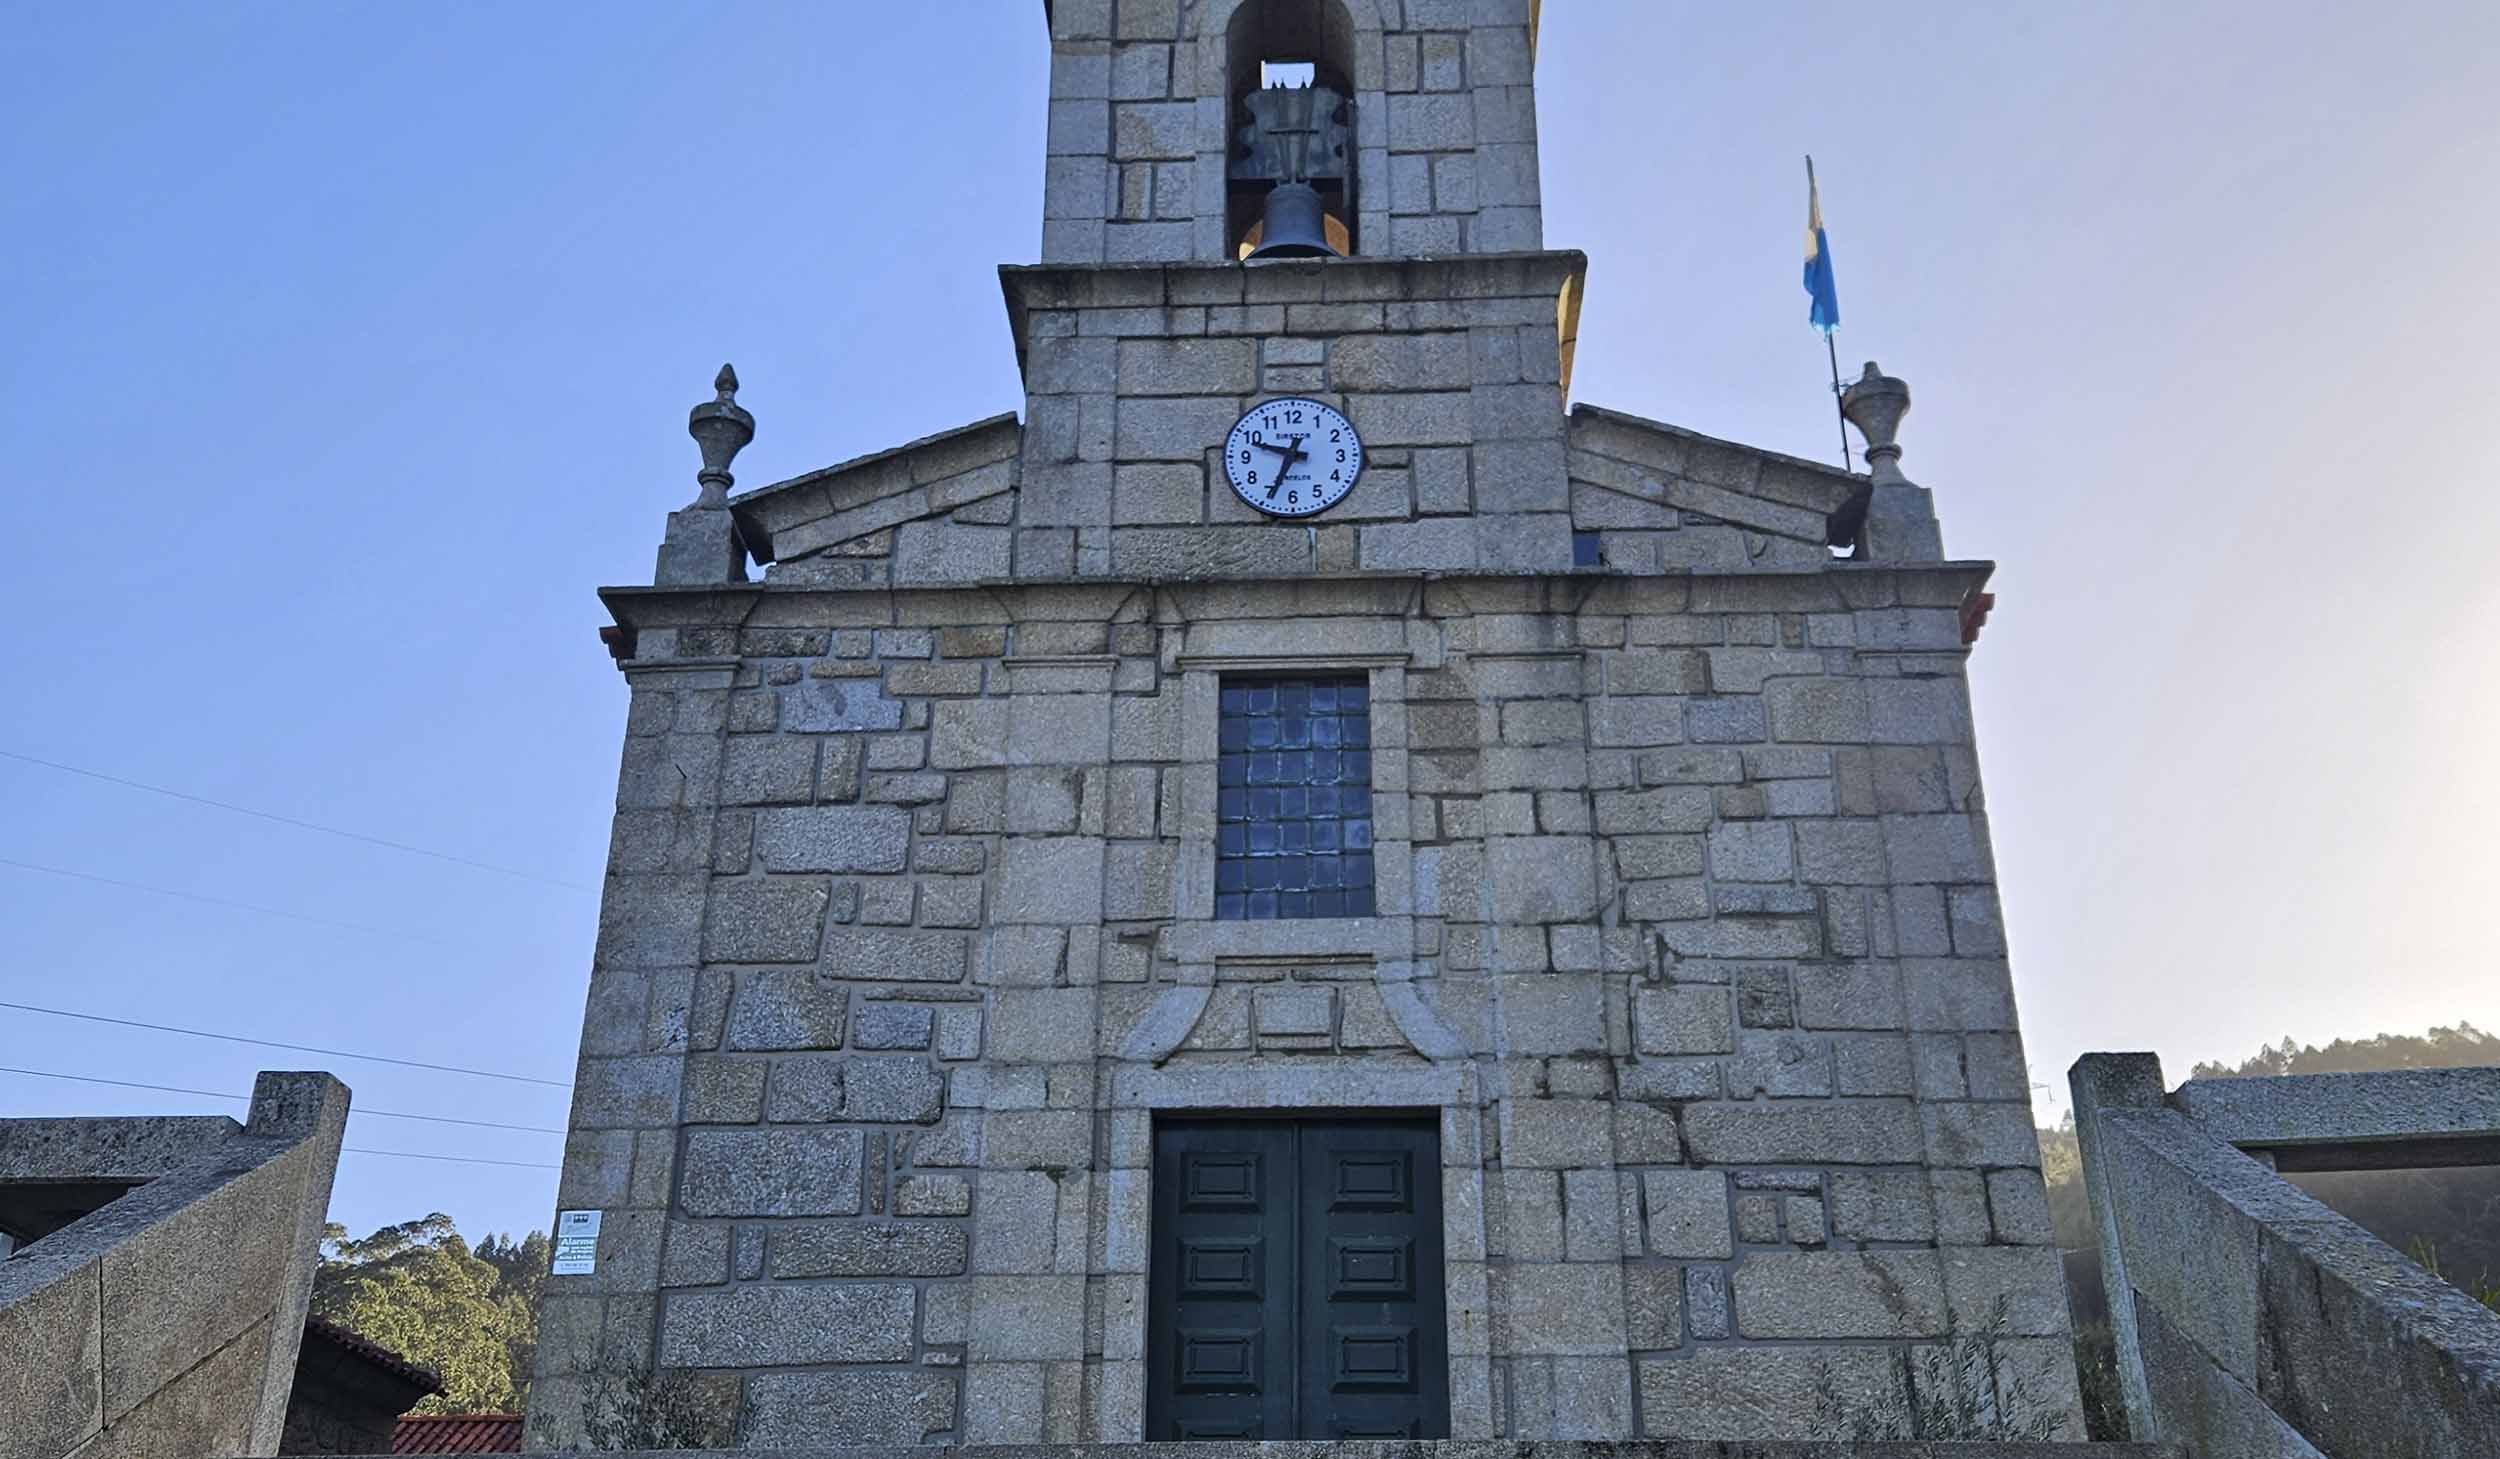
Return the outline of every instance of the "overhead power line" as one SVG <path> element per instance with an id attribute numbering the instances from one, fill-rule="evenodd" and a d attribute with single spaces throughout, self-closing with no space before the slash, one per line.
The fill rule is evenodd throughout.
<path id="1" fill-rule="evenodd" d="M 368 935 L 407 940 L 443 947 L 455 945 L 422 933 L 370 926 L 79 871 L 0 856 L 0 866 L 121 888 L 192 902 L 238 910 Z"/>
<path id="2" fill-rule="evenodd" d="M 0 1065 L 0 1073 L 20 1075 L 218 1099 L 249 1104 L 249 1097 L 229 1093 Z M 539 1127 L 454 1117 L 363 1108 L 351 1105 L 350 1115 L 398 1119 L 532 1133 L 565 1134 L 565 1130 L 553 1127 Z"/>
<path id="3" fill-rule="evenodd" d="M 342 1153 L 431 1160 L 482 1165 L 551 1170 L 561 1170 L 561 1165 L 551 1163 L 502 1160 L 479 1157 L 431 1154 L 419 1152 L 394 1151 L 342 1146 Z"/>
<path id="4" fill-rule="evenodd" d="M 322 824 L 1 748 L 0 757 L 57 771 L 201 805 L 236 814 L 506 876 L 581 891 L 596 890 L 586 884 L 501 865 L 352 830 Z"/>
<path id="5" fill-rule="evenodd" d="M 567 1089 L 571 1087 L 568 1082 L 523 1075 L 305 1045 L 92 1014 L 9 1001 L 0 1001 L 0 1008 L 237 1043 L 356 1060 Z"/>

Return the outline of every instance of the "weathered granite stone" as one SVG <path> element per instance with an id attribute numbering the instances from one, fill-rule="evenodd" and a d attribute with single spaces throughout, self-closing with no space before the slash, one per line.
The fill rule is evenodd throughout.
<path id="1" fill-rule="evenodd" d="M 901 700 L 888 696 L 875 679 L 836 679 L 810 678 L 783 692 L 782 719 L 785 730 L 809 734 L 899 729 L 903 722 L 904 707 Z"/>
<path id="2" fill-rule="evenodd" d="M 779 872 L 899 872 L 905 868 L 910 829 L 909 812 L 890 806 L 825 806 L 821 807 L 764 810 L 756 816 L 754 854 L 767 870 Z"/>
<path id="3" fill-rule="evenodd" d="M 1707 1103 L 1689 1105 L 1683 1113 L 1684 1137 L 1695 1158 L 1715 1163 L 1784 1162 L 1847 1164 L 1913 1164 L 1922 1158 L 1922 1144 L 1914 1106 L 1903 1100 L 1867 1100 L 1838 1103 L 1811 1101 L 1775 1102 L 1764 1107 Z"/>
<path id="4" fill-rule="evenodd" d="M 1729 990 L 1723 987 L 1683 986 L 1641 989 L 1635 996 L 1636 1047 L 1644 1054 L 1695 1054 L 1727 1052 L 1733 1048 Z"/>
<path id="5" fill-rule="evenodd" d="M 860 927 L 834 927 L 825 934 L 820 971 L 824 976 L 848 980 L 947 983 L 963 981 L 968 963 L 968 943 L 964 933 Z"/>
<path id="6" fill-rule="evenodd" d="M 1611 1263 L 1556 1264 L 1496 1266 L 1491 1273 L 1492 1324 L 1496 1349 L 1522 1354 L 1606 1356 L 1626 1351 L 1621 1267 Z"/>
<path id="7" fill-rule="evenodd" d="M 1072 1359 L 1083 1356 L 1086 1278 L 1079 1276 L 1035 1275 L 982 1276 L 976 1284 L 976 1319 L 969 1337 L 968 1356 L 975 1361 L 1006 1359 L 1035 1360 Z"/>
<path id="8" fill-rule="evenodd" d="M 999 1171 L 985 1173 L 975 1220 L 975 1238 L 981 1269 L 989 1273 L 1037 1273 L 1052 1270 L 1060 1182 L 1048 1171 Z"/>
<path id="9" fill-rule="evenodd" d="M 1945 1284 L 1934 1252 L 1774 1252 L 1751 1256 L 1733 1270 L 1738 1333 L 1749 1338 L 1894 1338 L 1935 1337 L 1947 1331 Z M 2057 1264 L 2053 1251 L 2040 1251 L 2052 1268 Z"/>
<path id="10" fill-rule="evenodd" d="M 1683 1342 L 1683 1268 L 1653 1263 L 1633 1263 L 1624 1268 L 1627 1320 L 1627 1341 L 1634 1350 L 1675 1348 Z"/>
<path id="11" fill-rule="evenodd" d="M 1685 1267 L 1685 1301 L 1694 1337 L 1701 1339 L 1725 1338 L 1730 1335 L 1732 1322 L 1726 1268 L 1719 1266 L 1696 1266 Z"/>
<path id="12" fill-rule="evenodd" d="M 917 1050 L 929 1048 L 932 1042 L 936 1010 L 929 1006 L 871 1001 L 861 1008 L 853 1035 L 853 1047 L 864 1050 Z"/>
<path id="13" fill-rule="evenodd" d="M 822 1445 L 918 1445 L 955 1425 L 959 1378 L 949 1372 L 924 1370 L 761 1374 L 748 1380 L 744 1442 L 753 1447 L 791 1449 Z"/>
<path id="14" fill-rule="evenodd" d="M 733 805 L 804 803 L 813 797 L 816 750 L 813 741 L 748 735 L 733 739 L 723 753 L 720 801 Z"/>
<path id="15" fill-rule="evenodd" d="M 709 915 L 704 919 L 702 953 L 707 961 L 742 962 L 801 962 L 814 960 L 822 941 L 825 915 L 831 901 L 831 890 L 821 881 L 726 883 L 713 889 Z"/>
<path id="16" fill-rule="evenodd" d="M 1332 1031 L 1334 1008 L 1333 989 L 1305 985 L 1264 987 L 1257 990 L 1254 999 L 1256 1031 L 1263 1035 L 1292 1036 L 1325 1036 Z"/>
<path id="17" fill-rule="evenodd" d="M 939 1117 L 945 1084 L 942 1075 L 923 1058 L 908 1056 L 853 1058 L 845 1062 L 843 1117 L 855 1121 L 932 1123 Z"/>
<path id="18" fill-rule="evenodd" d="M 861 1209 L 862 1136 L 859 1131 L 835 1129 L 768 1129 L 764 1130 L 698 1130 L 688 1134 L 680 1175 L 679 1208 L 693 1216 L 801 1216 L 857 1214 Z"/>
<path id="19" fill-rule="evenodd" d="M 971 1188 L 967 1181 L 956 1175 L 913 1175 L 896 1182 L 892 1205 L 894 1215 L 908 1217 L 963 1216 L 971 1210 Z"/>
<path id="20" fill-rule="evenodd" d="M 846 1283 L 826 1285 L 780 1285 L 671 1293 L 664 1299 L 659 1331 L 659 1362 L 668 1367 L 758 1367 L 826 1363 L 900 1362 L 912 1356 L 915 1339 L 916 1291 L 910 1284 Z"/>
<path id="21" fill-rule="evenodd" d="M 806 1223 L 776 1228 L 771 1241 L 769 1263 L 773 1278 L 846 1277 L 930 1277 L 959 1275 L 968 1268 L 968 1234 L 960 1225 L 901 1221 L 872 1221 L 860 1223 Z"/>
<path id="22" fill-rule="evenodd" d="M 1725 1259 L 1733 1254 L 1727 1176 L 1719 1171 L 1650 1170 L 1640 1176 L 1651 1251 L 1664 1257 Z"/>
<path id="23" fill-rule="evenodd" d="M 766 1118 L 776 1123 L 814 1123 L 842 1118 L 845 1096 L 845 1063 L 836 1057 L 790 1057 L 775 1061 L 766 1108 Z"/>
<path id="24" fill-rule="evenodd" d="M 727 1047 L 735 1050 L 832 1049 L 841 1047 L 846 1025 L 847 999 L 842 990 L 821 988 L 810 971 L 802 969 L 760 969 L 745 974 L 733 999 L 725 1035 Z"/>
<path id="25" fill-rule="evenodd" d="M 1829 1404 L 1868 1406 L 1897 1397 L 1901 1379 L 1890 1355 L 1878 1348 L 1848 1347 L 1779 1350 L 1705 1347 L 1681 1357 L 1645 1357 L 1636 1365 L 1646 1432 L 1657 1437 L 1758 1441 L 1785 1438 L 1821 1438 L 1827 1434 Z"/>

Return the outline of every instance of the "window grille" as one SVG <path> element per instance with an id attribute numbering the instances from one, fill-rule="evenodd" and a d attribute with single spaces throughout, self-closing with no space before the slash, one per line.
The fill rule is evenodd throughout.
<path id="1" fill-rule="evenodd" d="M 1370 782 L 1371 750 L 1365 677 L 1225 679 L 1220 696 L 1216 917 L 1220 920 L 1353 917 L 1375 914 Z"/>

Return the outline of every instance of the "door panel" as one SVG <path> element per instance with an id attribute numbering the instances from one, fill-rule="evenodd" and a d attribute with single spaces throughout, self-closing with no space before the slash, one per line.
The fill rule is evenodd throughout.
<path id="1" fill-rule="evenodd" d="M 1447 1433 L 1446 1325 L 1442 1270 L 1437 1125 L 1431 1120 L 1311 1120 L 1159 1121 L 1155 1138 L 1155 1206 L 1149 1301 L 1148 1438 L 1439 1438 Z"/>
<path id="2" fill-rule="evenodd" d="M 1419 1122 L 1311 1123 L 1300 1128 L 1300 1164 L 1306 1196 L 1299 1215 L 1305 1249 L 1332 1258 L 1307 1268 L 1299 1326 L 1304 1351 L 1326 1360 L 1301 1364 L 1300 1438 L 1445 1437 L 1447 1431 L 1445 1294 L 1442 1264 L 1437 1125 Z"/>
<path id="3" fill-rule="evenodd" d="M 1269 1433 L 1289 1433 L 1292 1419 L 1294 1228 L 1274 1222 L 1272 1211 L 1290 1208 L 1296 1183 L 1294 1130 L 1284 1123 L 1181 1124 L 1157 1131 L 1147 1360 L 1151 1434 L 1180 1439 L 1256 1438 Z"/>

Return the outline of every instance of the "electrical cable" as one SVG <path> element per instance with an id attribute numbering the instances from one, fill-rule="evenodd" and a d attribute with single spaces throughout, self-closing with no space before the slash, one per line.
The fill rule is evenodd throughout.
<path id="1" fill-rule="evenodd" d="M 0 1074 L 12 1074 L 160 1092 L 189 1095 L 248 1103 L 249 1096 L 212 1091 L 0 1065 Z M 533 1133 L 566 1134 L 565 1130 L 552 1127 L 538 1127 L 454 1117 L 363 1108 L 351 1105 L 350 1116 L 370 1116 Z"/>
<path id="2" fill-rule="evenodd" d="M 370 926 L 316 916 L 47 865 L 0 857 L 0 865 L 19 869 L 231 909 L 243 910 L 288 920 L 395 939 L 401 939 L 449 948 L 456 945 L 421 933 Z"/>
<path id="3" fill-rule="evenodd" d="M 561 1170 L 561 1165 L 539 1162 L 526 1162 L 491 1159 L 480 1157 L 429 1154 L 420 1152 L 390 1151 L 359 1147 L 341 1146 L 342 1153 L 408 1158 L 483 1165 L 550 1170 Z"/>
<path id="4" fill-rule="evenodd" d="M 504 866 L 350 830 L 325 825 L 1 748 L 0 757 L 276 823 L 503 875 L 581 891 L 596 890 L 589 885 Z"/>
<path id="5" fill-rule="evenodd" d="M 536 1077 L 355 1052 L 200 1030 L 0 1000 L 0 1008 L 271 1048 L 480 1077 L 569 1089 L 570 1083 Z"/>

